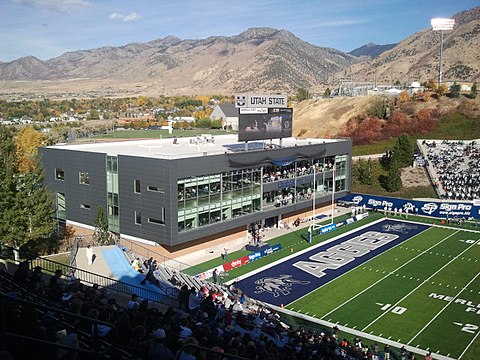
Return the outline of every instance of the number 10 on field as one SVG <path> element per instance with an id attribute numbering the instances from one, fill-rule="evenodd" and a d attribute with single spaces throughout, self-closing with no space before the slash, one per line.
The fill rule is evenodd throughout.
<path id="1" fill-rule="evenodd" d="M 393 308 L 392 304 L 389 304 L 377 303 L 375 304 L 382 307 L 380 309 L 383 311 L 388 311 L 392 313 L 400 315 L 406 312 L 407 310 L 407 308 L 399 306 L 394 306 Z"/>

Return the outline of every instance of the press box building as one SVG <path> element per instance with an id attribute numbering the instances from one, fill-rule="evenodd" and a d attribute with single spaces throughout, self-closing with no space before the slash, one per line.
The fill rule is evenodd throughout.
<path id="1" fill-rule="evenodd" d="M 280 220 L 312 217 L 312 205 L 325 206 L 331 203 L 333 194 L 337 199 L 350 192 L 351 156 L 351 141 L 347 139 L 305 139 L 289 138 L 239 143 L 237 135 L 218 136 L 204 135 L 190 138 L 141 140 L 117 142 L 50 146 L 39 149 L 45 170 L 45 183 L 55 195 L 56 216 L 61 221 L 92 230 L 99 205 L 106 211 L 110 231 L 126 239 L 160 245 L 173 252 L 178 248 L 188 247 L 190 243 L 205 242 L 227 236 L 243 236 L 251 223 L 260 223 L 265 226 L 275 226 Z M 335 188 L 332 182 L 335 175 Z M 316 192 L 315 202 L 312 196 Z"/>

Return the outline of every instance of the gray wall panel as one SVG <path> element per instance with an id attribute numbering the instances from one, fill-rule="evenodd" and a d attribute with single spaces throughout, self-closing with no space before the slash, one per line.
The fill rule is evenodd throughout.
<path id="1" fill-rule="evenodd" d="M 170 160 L 155 158 L 147 158 L 123 155 L 118 156 L 120 233 L 172 246 L 239 227 L 246 227 L 249 223 L 278 215 L 312 208 L 310 203 L 300 203 L 253 214 L 178 234 L 177 225 L 177 180 L 191 176 L 215 174 L 239 168 L 255 167 L 270 163 L 272 159 L 279 159 L 292 157 L 305 158 L 343 154 L 349 154 L 347 164 L 347 191 L 336 193 L 336 197 L 340 197 L 350 192 L 351 180 L 351 144 L 350 140 L 323 144 L 257 151 L 244 152 Z M 106 209 L 106 154 L 47 148 L 42 148 L 40 151 L 45 168 L 45 184 L 53 190 L 66 193 L 67 219 L 92 225 L 99 205 Z M 79 185 L 78 171 L 88 171 L 90 175 L 90 185 Z M 147 221 L 148 217 L 160 219 L 160 207 L 165 207 L 165 225 L 154 224 Z M 65 182 L 55 180 L 55 167 L 65 169 Z M 148 185 L 165 188 L 163 194 L 147 191 Z M 135 194 L 134 189 L 134 179 L 141 180 L 141 194 Z M 135 211 L 142 211 L 142 226 L 135 224 Z M 317 200 L 318 204 L 331 201 L 328 196 Z M 91 205 L 90 211 L 79 208 L 82 203 Z"/>
<path id="2" fill-rule="evenodd" d="M 51 188 L 53 192 L 61 192 L 65 193 L 66 210 L 67 218 L 69 220 L 93 226 L 94 220 L 96 216 L 98 207 L 102 206 L 106 214 L 106 174 L 105 169 L 106 159 L 105 154 L 57 149 L 43 148 L 41 150 L 42 161 L 45 168 L 45 184 Z M 79 179 L 79 172 L 88 172 L 90 176 L 90 184 L 86 185 L 80 184 Z M 55 179 L 55 168 L 60 168 L 64 170 L 65 180 L 61 181 Z M 81 208 L 81 204 L 90 205 L 90 210 Z"/>

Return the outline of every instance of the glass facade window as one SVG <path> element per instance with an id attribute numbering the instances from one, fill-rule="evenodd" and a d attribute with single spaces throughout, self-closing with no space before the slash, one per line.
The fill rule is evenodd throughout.
<path id="1" fill-rule="evenodd" d="M 141 193 L 141 181 L 137 179 L 135 179 L 134 182 L 134 192 L 137 193 Z"/>
<path id="2" fill-rule="evenodd" d="M 90 180 L 89 173 L 87 172 L 79 172 L 79 183 L 84 185 L 88 185 L 90 184 Z"/>
<path id="3" fill-rule="evenodd" d="M 57 192 L 56 195 L 56 216 L 58 219 L 62 219 L 65 220 L 66 218 L 66 209 L 65 194 L 60 192 Z"/>
<path id="4" fill-rule="evenodd" d="M 65 179 L 65 177 L 64 170 L 59 168 L 56 168 L 55 171 L 55 179 L 60 181 L 64 181 Z"/>
<path id="5" fill-rule="evenodd" d="M 335 176 L 335 191 L 341 191 L 346 189 L 347 155 L 329 156 L 297 161 L 293 160 L 284 161 L 280 164 L 268 165 L 262 168 L 235 170 L 220 174 L 179 179 L 177 183 L 178 199 L 178 228 L 180 232 L 228 220 L 255 212 L 289 205 L 301 202 L 312 201 L 313 197 L 324 197 L 333 191 L 333 177 Z M 271 190 L 264 192 L 263 188 L 266 183 Z"/>
<path id="6" fill-rule="evenodd" d="M 249 169 L 247 170 L 237 170 L 221 174 L 209 175 L 181 179 L 177 182 L 178 200 L 178 227 L 179 231 L 183 231 L 224 221 L 256 211 L 260 211 L 261 207 L 261 169 Z"/>
<path id="7" fill-rule="evenodd" d="M 118 160 L 116 156 L 107 156 L 106 164 L 107 176 L 107 209 L 108 213 L 107 215 L 109 231 L 118 232 L 120 231 L 119 216 L 120 209 L 119 208 L 119 201 L 118 178 Z"/>

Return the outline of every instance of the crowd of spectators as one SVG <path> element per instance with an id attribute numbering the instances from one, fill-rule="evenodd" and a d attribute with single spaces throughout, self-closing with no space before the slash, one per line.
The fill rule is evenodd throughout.
<path id="1" fill-rule="evenodd" d="M 436 186 L 439 187 L 441 196 L 446 199 L 466 201 L 480 198 L 480 144 L 475 141 L 429 141 L 425 140 L 421 143 L 427 150 L 426 159 L 417 158 L 417 163 L 424 161 L 428 167 L 428 165 L 432 166 L 437 178 L 433 179 Z"/>
<path id="2" fill-rule="evenodd" d="M 26 334 L 46 340 L 53 340 L 76 347 L 80 346 L 81 332 L 95 335 L 136 358 L 149 360 L 178 358 L 184 360 L 232 359 L 236 356 L 247 359 L 294 359 L 324 360 L 329 359 L 378 359 L 386 353 L 391 354 L 393 359 L 400 358 L 386 346 L 383 353 L 378 345 L 366 346 L 358 338 L 350 342 L 346 338 L 341 339 L 339 330 L 335 327 L 329 331 L 319 331 L 303 328 L 293 329 L 282 322 L 279 314 L 262 306 L 252 307 L 247 298 L 232 284 L 227 291 L 189 288 L 185 283 L 180 289 L 178 297 L 178 307 L 161 308 L 133 294 L 125 306 L 121 306 L 108 290 L 84 285 L 79 279 L 66 279 L 60 269 L 45 282 L 41 267 L 30 270 L 26 261 L 19 266 L 13 277 L 13 281 L 27 289 L 33 294 L 69 312 L 105 322 L 94 326 L 91 322 L 72 318 L 71 328 L 60 326 L 31 308 L 20 306 L 14 311 L 9 312 L 8 325 L 10 331 Z M 81 359 L 81 354 L 63 349 L 57 349 L 56 359 Z M 26 347 L 18 348 L 12 347 L 12 354 L 28 355 L 36 350 Z"/>
<path id="3" fill-rule="evenodd" d="M 263 182 L 265 183 L 296 178 L 301 176 L 310 175 L 316 172 L 318 173 L 331 170 L 333 169 L 333 162 L 321 163 L 312 164 L 312 163 L 305 161 L 301 161 L 303 162 L 294 163 L 284 166 L 277 166 L 265 167 L 263 175 Z"/>

